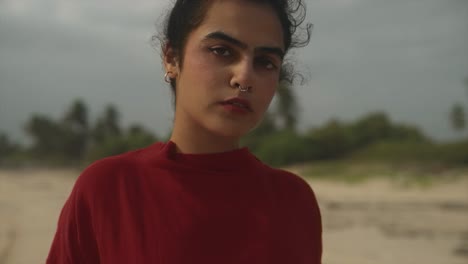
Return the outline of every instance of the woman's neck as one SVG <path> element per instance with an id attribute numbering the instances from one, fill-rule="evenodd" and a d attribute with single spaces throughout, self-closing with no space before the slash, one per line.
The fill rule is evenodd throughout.
<path id="1" fill-rule="evenodd" d="M 239 148 L 239 138 L 232 138 L 214 134 L 193 122 L 187 121 L 189 122 L 174 122 L 174 127 L 170 139 L 170 141 L 174 142 L 177 147 L 177 151 L 183 153 L 192 154 L 215 153 L 230 151 Z"/>

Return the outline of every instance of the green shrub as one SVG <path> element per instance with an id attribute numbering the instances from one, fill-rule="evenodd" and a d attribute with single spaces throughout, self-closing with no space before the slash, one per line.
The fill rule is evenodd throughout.
<path id="1" fill-rule="evenodd" d="M 459 141 L 461 142 L 457 142 L 442 144 L 438 146 L 439 152 L 440 152 L 441 160 L 452 163 L 464 165 L 468 165 L 468 141 Z"/>
<path id="2" fill-rule="evenodd" d="M 108 137 L 104 138 L 101 142 L 93 145 L 89 150 L 86 156 L 86 161 L 90 162 L 106 157 L 121 154 L 133 150 L 145 147 L 157 141 L 157 138 L 147 130 L 140 126 L 134 125 L 128 131 L 125 135 L 121 135 Z"/>
<path id="3" fill-rule="evenodd" d="M 362 149 L 356 151 L 350 156 L 354 159 L 373 160 L 382 160 L 398 162 L 416 161 L 425 162 L 438 162 L 458 164 L 468 164 L 468 142 L 462 142 L 439 144 L 425 142 L 403 141 L 380 141 Z"/>
<path id="4" fill-rule="evenodd" d="M 311 158 L 315 160 L 335 159 L 343 157 L 347 155 L 352 148 L 353 143 L 353 139 L 352 132 L 348 125 L 343 124 L 336 120 L 332 120 L 322 127 L 311 131 L 307 134 L 308 143 L 311 149 Z"/>
<path id="5" fill-rule="evenodd" d="M 312 154 L 311 145 L 306 138 L 302 137 L 292 130 L 284 130 L 286 131 L 277 132 L 267 136 L 258 142 L 258 148 L 252 151 L 263 161 L 273 166 L 282 166 L 306 161 L 311 159 L 311 152 Z"/>

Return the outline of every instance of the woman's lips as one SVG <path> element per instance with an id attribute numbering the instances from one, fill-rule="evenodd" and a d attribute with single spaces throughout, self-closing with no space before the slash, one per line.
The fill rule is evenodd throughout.
<path id="1" fill-rule="evenodd" d="M 236 97 L 237 98 L 232 98 L 221 102 L 221 104 L 226 110 L 238 113 L 247 113 L 252 112 L 252 109 L 248 100 Z"/>

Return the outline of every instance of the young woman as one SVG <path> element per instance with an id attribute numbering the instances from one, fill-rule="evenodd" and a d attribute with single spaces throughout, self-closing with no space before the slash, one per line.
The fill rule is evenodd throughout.
<path id="1" fill-rule="evenodd" d="M 299 1 L 273 0 L 177 0 L 168 18 L 163 45 L 163 59 L 166 72 L 165 78 L 175 92 L 175 115 L 173 132 L 168 142 L 155 144 L 146 148 L 95 162 L 80 175 L 60 215 L 57 232 L 46 263 L 159 263 L 163 264 L 202 263 L 299 263 L 321 264 L 322 245 L 320 213 L 315 196 L 307 183 L 297 176 L 288 172 L 268 167 L 255 158 L 246 148 L 239 148 L 239 140 L 260 122 L 272 99 L 280 80 L 284 56 L 296 42 L 292 38 L 296 28 L 304 18 L 294 19 L 294 12 L 304 5 Z"/>

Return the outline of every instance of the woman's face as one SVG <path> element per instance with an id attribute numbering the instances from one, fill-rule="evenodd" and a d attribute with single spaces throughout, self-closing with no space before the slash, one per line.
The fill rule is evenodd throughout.
<path id="1" fill-rule="evenodd" d="M 202 23 L 189 34 L 183 54 L 182 65 L 166 56 L 165 61 L 166 70 L 171 73 L 171 77 L 176 78 L 176 96 L 175 127 L 179 121 L 191 129 L 202 129 L 215 135 L 233 138 L 238 138 L 246 134 L 260 122 L 274 95 L 279 82 L 279 75 L 284 53 L 283 35 L 280 22 L 273 10 L 269 5 L 236 0 L 219 0 L 213 2 L 209 8 Z M 250 87 L 249 92 L 242 92 L 238 89 L 239 85 L 243 87 Z"/>

